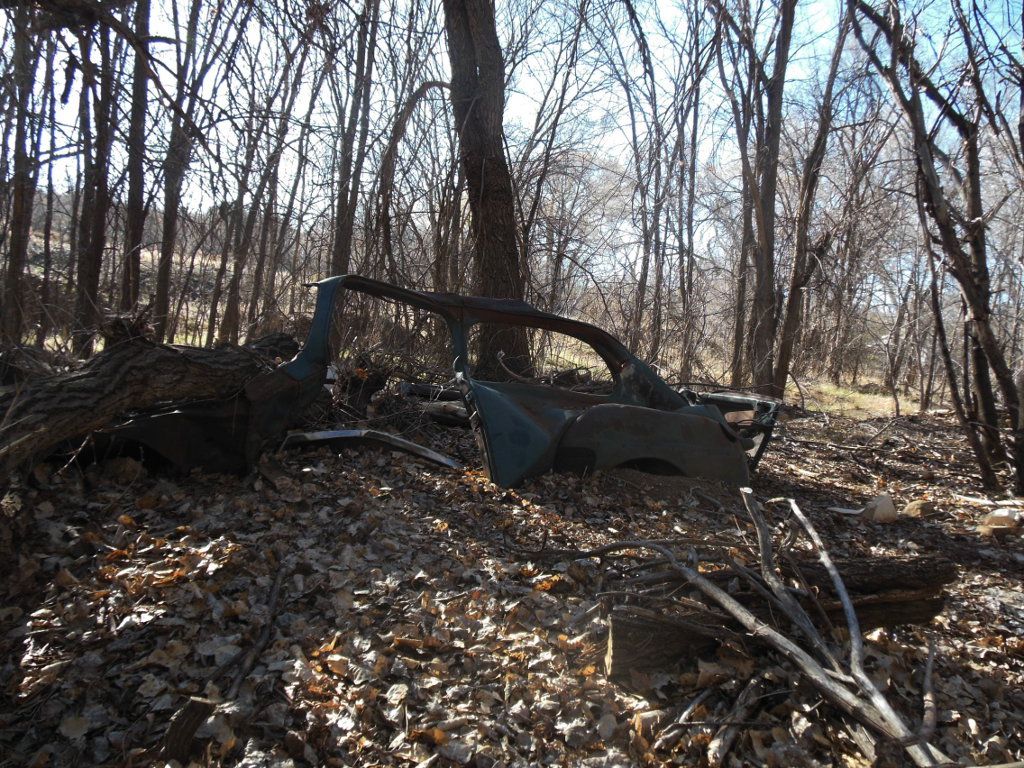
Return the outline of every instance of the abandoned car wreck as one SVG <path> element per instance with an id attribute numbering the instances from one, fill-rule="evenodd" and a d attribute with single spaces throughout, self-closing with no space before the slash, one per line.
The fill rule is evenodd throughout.
<path id="1" fill-rule="evenodd" d="M 315 283 L 318 298 L 305 344 L 295 358 L 249 381 L 237 396 L 217 401 L 176 404 L 137 415 L 103 432 L 108 438 L 141 444 L 185 471 L 195 467 L 234 473 L 247 471 L 266 448 L 350 439 L 365 440 L 365 434 L 332 431 L 285 436 L 322 393 L 333 358 L 331 340 L 335 306 L 344 292 L 355 292 L 435 315 L 444 322 L 450 335 L 450 361 L 456 386 L 480 446 L 488 475 L 498 486 L 515 487 L 527 479 L 551 471 L 585 473 L 617 467 L 722 481 L 734 485 L 746 485 L 771 436 L 780 403 L 729 392 L 706 394 L 672 387 L 610 334 L 593 325 L 538 310 L 525 302 L 416 291 L 356 275 L 341 275 Z M 470 362 L 471 332 L 484 323 L 562 334 L 583 343 L 606 368 L 611 390 L 604 393 L 584 392 L 519 377 L 504 382 L 477 378 Z M 390 447 L 408 451 L 406 443 L 390 441 Z"/>

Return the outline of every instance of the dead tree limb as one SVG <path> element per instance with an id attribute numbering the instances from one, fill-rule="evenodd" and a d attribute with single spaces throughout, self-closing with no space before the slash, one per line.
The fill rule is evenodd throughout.
<path id="1" fill-rule="evenodd" d="M 240 390 L 247 381 L 271 367 L 262 355 L 241 347 L 224 347 L 214 350 L 163 345 L 136 338 L 112 346 L 93 358 L 77 371 L 32 382 L 0 398 L 0 481 L 4 482 L 17 467 L 52 451 L 66 441 L 102 428 L 126 412 L 148 408 L 169 401 L 212 399 L 228 397 Z"/>
<path id="2" fill-rule="evenodd" d="M 812 685 L 833 705 L 889 740 L 900 744 L 917 766 L 932 766 L 950 762 L 943 754 L 913 733 L 866 676 L 863 666 L 863 643 L 858 623 L 842 581 L 826 551 L 823 562 L 841 588 L 840 596 L 847 611 L 852 646 L 857 660 L 851 660 L 850 667 L 859 691 L 838 680 L 813 656 L 795 642 L 768 624 L 722 588 L 692 567 L 682 564 L 669 548 L 656 542 L 635 539 L 601 547 L 600 554 L 608 555 L 616 551 L 640 550 L 645 549 L 658 553 L 693 586 L 732 617 L 755 641 L 771 648 L 795 665 Z M 825 549 L 818 539 L 819 558 Z"/>
<path id="3" fill-rule="evenodd" d="M 721 726 L 708 745 L 707 752 L 709 765 L 715 768 L 724 764 L 726 758 L 741 730 L 741 726 L 736 724 L 748 719 L 758 706 L 767 686 L 766 675 L 762 673 L 752 678 L 741 692 L 729 717 L 730 722 Z"/>

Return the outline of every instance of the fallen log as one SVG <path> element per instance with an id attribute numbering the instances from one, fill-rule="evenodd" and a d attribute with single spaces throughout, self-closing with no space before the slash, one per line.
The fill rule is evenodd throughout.
<path id="1" fill-rule="evenodd" d="M 32 381 L 0 397 L 0 483 L 4 482 L 18 467 L 50 453 L 62 444 L 100 429 L 127 413 L 174 401 L 223 399 L 236 395 L 258 375 L 271 373 L 273 366 L 262 354 L 243 347 L 226 346 L 214 350 L 158 344 L 139 337 L 111 345 L 72 373 L 47 377 Z"/>
<path id="2" fill-rule="evenodd" d="M 736 622 L 715 619 L 713 613 L 683 610 L 675 613 L 657 612 L 634 606 L 619 606 L 610 613 L 606 658 L 607 674 L 614 679 L 627 682 L 636 673 L 664 671 L 683 661 L 708 653 L 728 636 L 739 636 Z M 937 555 L 889 560 L 877 558 L 841 561 L 836 564 L 846 583 L 862 631 L 912 624 L 926 624 L 942 610 L 944 603 L 943 587 L 957 578 L 955 564 Z M 781 570 L 785 576 L 795 576 L 796 569 L 813 594 L 793 594 L 820 629 L 827 629 L 822 611 L 830 624 L 843 625 L 843 605 L 832 595 L 828 572 L 817 563 L 805 562 L 794 569 L 792 563 L 783 565 Z M 772 610 L 758 593 L 745 591 L 732 595 L 738 602 L 766 621 L 771 618 Z M 723 583 L 736 576 L 730 569 L 704 574 L 713 583 Z M 681 579 L 679 574 L 658 572 L 659 582 L 674 587 Z"/>

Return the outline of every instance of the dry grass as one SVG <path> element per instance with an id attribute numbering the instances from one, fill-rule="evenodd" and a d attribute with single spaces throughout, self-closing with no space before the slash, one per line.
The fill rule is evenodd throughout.
<path id="1" fill-rule="evenodd" d="M 855 387 L 833 384 L 827 381 L 815 381 L 802 384 L 806 401 L 806 407 L 810 410 L 823 411 L 834 415 L 857 419 L 865 419 L 881 416 L 891 416 L 895 414 L 895 405 L 891 396 L 884 392 L 883 386 L 872 383 Z M 913 412 L 917 410 L 917 401 L 914 397 L 902 398 L 900 403 L 901 413 Z M 793 386 L 786 390 L 786 401 L 791 402 L 799 402 L 799 394 Z"/>

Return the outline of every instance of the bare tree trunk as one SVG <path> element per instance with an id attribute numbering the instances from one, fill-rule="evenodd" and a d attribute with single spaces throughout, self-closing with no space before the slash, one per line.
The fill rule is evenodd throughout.
<path id="1" fill-rule="evenodd" d="M 504 153 L 503 124 L 505 75 L 503 58 L 495 26 L 494 7 L 486 0 L 444 0 L 445 21 L 452 75 L 451 99 L 459 131 L 461 158 L 467 181 L 474 245 L 476 286 L 481 295 L 499 298 L 524 299 L 525 281 L 521 266 L 515 222 L 515 201 L 508 164 Z M 497 352 L 505 351 L 507 365 L 518 373 L 528 372 L 531 366 L 527 335 L 522 327 L 482 332 L 477 374 L 482 376 L 499 375 Z"/>
<path id="2" fill-rule="evenodd" d="M 52 248 L 54 204 L 55 194 L 53 179 L 53 164 L 52 159 L 47 164 L 47 183 L 46 202 L 43 235 L 43 247 L 44 261 L 43 276 L 40 288 L 40 316 L 35 345 L 42 348 L 52 326 L 52 314 L 53 252 Z M 48 146 L 52 154 L 55 146 L 56 119 L 56 95 L 53 91 L 53 63 L 57 45 L 51 41 L 47 64 L 46 80 L 49 86 L 45 89 L 49 96 L 47 106 L 47 120 L 49 124 Z"/>
<path id="3" fill-rule="evenodd" d="M 391 211 L 398 146 L 405 134 L 407 126 L 418 104 L 432 88 L 447 88 L 449 84 L 438 81 L 425 81 L 416 88 L 394 119 L 390 138 L 383 154 L 378 179 L 376 214 L 376 229 L 385 257 L 385 263 L 390 266 L 393 260 L 393 252 Z M 441 254 L 436 252 L 435 259 L 443 261 Z"/>
<path id="4" fill-rule="evenodd" d="M 185 48 L 177 74 L 177 85 L 168 146 L 163 165 L 164 177 L 164 195 L 161 245 L 158 263 L 153 315 L 154 334 L 157 341 L 163 341 L 166 335 L 170 305 L 170 286 L 174 255 L 176 249 L 182 190 L 192 151 L 192 138 L 189 133 L 189 127 L 180 114 L 188 97 L 188 69 L 195 58 L 201 1 L 197 0 L 191 4 L 185 39 Z M 189 99 L 186 113 L 190 122 L 195 97 Z"/>
<path id="5" fill-rule="evenodd" d="M 730 373 L 730 386 L 736 388 L 743 386 L 745 372 L 743 351 L 746 338 L 747 286 L 749 266 L 748 258 L 753 245 L 752 197 L 745 177 L 744 177 L 741 201 L 742 211 L 740 258 L 738 268 L 734 314 L 734 327 Z"/>
<path id="6" fill-rule="evenodd" d="M 144 162 L 145 156 L 145 134 L 148 82 L 148 64 L 146 60 L 148 51 L 150 0 L 136 0 L 135 19 L 135 32 L 140 48 L 134 51 L 134 65 L 132 78 L 132 98 L 127 140 L 127 164 L 128 186 L 125 216 L 126 220 L 125 254 L 122 278 L 120 308 L 127 311 L 138 302 L 140 281 L 141 253 L 146 219 Z"/>
<path id="7" fill-rule="evenodd" d="M 206 347 L 212 347 L 218 325 L 218 314 L 220 301 L 223 293 L 223 286 L 236 229 L 241 225 L 241 205 L 237 203 L 233 205 L 224 202 L 221 207 L 221 213 L 224 220 L 224 233 L 220 257 L 210 301 L 210 307 L 205 344 Z"/>
<path id="8" fill-rule="evenodd" d="M 752 299 L 749 356 L 752 378 L 755 386 L 771 385 L 774 365 L 774 350 L 777 321 L 775 286 L 775 218 L 779 156 L 782 131 L 783 94 L 797 0 L 781 0 L 779 11 L 779 28 L 774 44 L 774 61 L 770 79 L 763 85 L 766 98 L 765 123 L 755 162 L 758 184 L 754 190 L 756 246 L 753 251 L 755 284 Z"/>
<path id="9" fill-rule="evenodd" d="M 276 207 L 276 194 L 278 170 L 275 164 L 268 187 L 267 201 L 264 206 L 260 233 L 258 254 L 253 276 L 253 280 L 246 315 L 246 332 L 248 336 L 255 330 L 259 308 L 259 303 L 262 292 L 267 260 L 271 246 L 271 232 L 274 226 L 274 219 Z"/>
<path id="10" fill-rule="evenodd" d="M 994 472 L 987 452 L 981 442 L 971 422 L 957 383 L 957 375 L 951 355 L 943 321 L 938 277 L 935 265 L 938 256 L 930 253 L 929 258 L 931 273 L 931 304 L 939 350 L 946 371 L 951 400 L 959 423 L 977 462 L 983 485 L 987 489 L 996 491 L 999 487 L 999 482 Z"/>
<path id="11" fill-rule="evenodd" d="M 971 100 L 964 106 L 956 102 L 962 91 L 947 95 L 916 58 L 913 39 L 904 27 L 899 7 L 891 4 L 883 15 L 864 0 L 850 0 L 855 4 L 854 31 L 874 69 L 883 77 L 910 126 L 917 169 L 917 195 L 936 232 L 925 231 L 941 247 L 967 308 L 972 338 L 983 353 L 984 360 L 976 359 L 975 369 L 989 367 L 996 380 L 1010 418 L 1016 492 L 1024 494 L 1024 420 L 1015 380 L 993 327 L 982 184 L 980 138 L 982 120 L 993 113 L 995 105 L 988 101 L 975 52 L 974 40 L 961 10 L 955 8 L 957 20 L 968 57 L 967 75 L 972 79 Z M 924 100 L 934 106 L 959 137 L 964 169 L 953 171 L 966 199 L 965 210 L 958 211 L 940 177 L 939 168 L 949 164 L 939 159 L 938 133 L 925 115 Z M 866 39 L 859 18 L 869 21 L 885 38 L 892 53 L 892 65 L 883 63 L 874 45 Z M 989 401 L 994 399 L 986 372 L 977 374 L 973 382 L 983 417 L 988 419 Z"/>
<path id="12" fill-rule="evenodd" d="M 115 72 L 110 42 L 110 30 L 103 25 L 98 31 L 101 62 L 98 81 L 94 66 L 89 59 L 88 43 L 83 43 L 82 57 L 83 71 L 83 124 L 88 122 L 89 114 L 87 89 L 96 88 L 97 94 L 92 111 L 95 128 L 92 156 L 86 158 L 87 166 L 84 181 L 86 188 L 81 217 L 81 233 L 78 252 L 76 292 L 72 349 L 77 354 L 92 354 L 93 337 L 100 318 L 99 286 L 106 243 L 106 219 L 110 204 L 108 181 L 110 154 L 114 130 L 115 113 L 113 102 Z M 86 151 L 92 142 L 85 142 Z"/>
<path id="13" fill-rule="evenodd" d="M 782 398 L 789 375 L 794 346 L 802 317 L 803 293 L 829 246 L 830 238 L 827 234 L 811 247 L 809 240 L 809 232 L 814 203 L 834 114 L 833 93 L 848 29 L 848 16 L 844 15 L 833 52 L 822 98 L 818 123 L 814 138 L 804 162 L 800 182 L 799 206 L 795 226 L 793 264 L 778 351 L 778 357 L 769 394 Z"/>
<path id="14" fill-rule="evenodd" d="M 363 164 L 365 160 L 369 123 L 370 94 L 372 85 L 381 0 L 365 0 L 359 22 L 355 68 L 355 89 L 350 96 L 349 109 L 339 160 L 339 180 L 338 197 L 336 203 L 334 241 L 331 260 L 331 274 L 343 274 L 349 271 L 356 210 Z"/>
<path id="15" fill-rule="evenodd" d="M 22 338 L 24 317 L 22 280 L 27 261 L 28 245 L 35 188 L 33 173 L 33 161 L 28 151 L 30 106 L 35 80 L 36 63 L 34 54 L 35 42 L 32 32 L 34 12 L 28 3 L 18 4 L 14 30 L 14 64 L 16 85 L 14 166 L 9 245 L 0 324 L 0 342 L 7 344 L 20 344 Z"/>

